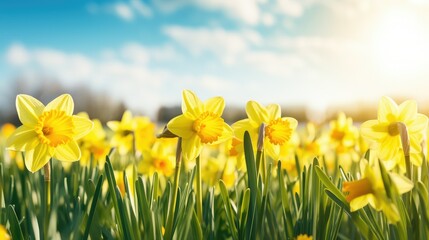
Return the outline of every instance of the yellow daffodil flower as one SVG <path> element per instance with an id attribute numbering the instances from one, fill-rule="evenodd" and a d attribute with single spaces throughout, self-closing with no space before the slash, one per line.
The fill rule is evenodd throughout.
<path id="1" fill-rule="evenodd" d="M 333 146 L 338 154 L 348 152 L 353 149 L 358 138 L 358 132 L 357 128 L 353 125 L 353 121 L 350 117 L 346 117 L 345 113 L 341 112 L 338 115 L 337 119 L 330 122 L 330 129 L 329 134 L 331 142 Z"/>
<path id="2" fill-rule="evenodd" d="M 125 155 L 132 151 L 134 142 L 133 130 L 133 117 L 131 112 L 127 110 L 123 114 L 121 121 L 111 121 L 107 122 L 107 126 L 115 133 L 111 139 L 111 146 L 116 147 L 120 155 Z"/>
<path id="3" fill-rule="evenodd" d="M 3 124 L 0 130 L 0 146 L 3 146 L 0 150 L 1 155 L 4 157 L 3 161 L 8 164 L 13 162 L 17 165 L 20 170 L 24 170 L 25 166 L 24 165 L 24 160 L 22 156 L 22 154 L 17 154 L 17 152 L 16 151 L 6 150 L 3 148 L 6 144 L 6 141 L 12 134 L 16 129 L 16 128 L 13 124 L 9 123 L 4 123 L 6 124 Z"/>
<path id="4" fill-rule="evenodd" d="M 379 158 L 386 161 L 386 168 L 389 170 L 399 165 L 401 171 L 405 173 L 405 162 L 399 124 L 405 124 L 410 145 L 410 149 L 409 153 L 411 162 L 416 166 L 420 166 L 422 162 L 421 153 L 422 152 L 421 145 L 428 123 L 428 119 L 425 115 L 417 113 L 417 105 L 415 101 L 409 100 L 404 102 L 398 106 L 390 97 L 383 97 L 379 103 L 378 114 L 378 118 L 375 120 L 371 120 L 364 122 L 361 126 L 361 135 L 372 144 L 372 148 L 377 149 L 379 153 Z"/>
<path id="5" fill-rule="evenodd" d="M 135 117 L 134 120 L 134 126 L 135 138 L 136 150 L 140 152 L 140 153 L 147 150 L 151 149 L 152 146 L 156 138 L 155 133 L 155 129 L 156 127 L 154 123 L 147 117 Z"/>
<path id="6" fill-rule="evenodd" d="M 127 179 L 129 189 L 131 194 L 133 195 L 135 190 L 135 182 L 137 178 L 137 177 L 134 170 L 134 165 L 129 165 L 123 171 L 115 170 L 114 173 L 116 181 L 116 183 L 122 196 L 123 197 L 124 197 L 126 192 L 126 188 L 124 178 L 124 172 L 125 172 Z M 131 198 L 132 204 L 134 204 L 134 198 Z"/>
<path id="7" fill-rule="evenodd" d="M 10 235 L 8 233 L 7 229 L 2 225 L 0 225 L 0 239 L 7 240 L 8 240 L 12 239 Z"/>
<path id="8" fill-rule="evenodd" d="M 413 183 L 408 178 L 396 173 L 388 173 L 392 181 L 392 186 L 385 186 L 381 174 L 378 160 L 373 158 L 370 162 L 374 163 L 370 165 L 366 159 L 361 159 L 361 167 L 362 175 L 361 179 L 349 182 L 344 182 L 342 190 L 346 193 L 346 199 L 350 204 L 350 210 L 355 211 L 361 209 L 369 203 L 372 207 L 378 211 L 383 211 L 390 222 L 395 222 L 399 220 L 399 214 L 396 207 L 388 197 L 386 191 L 386 187 L 395 187 L 398 193 L 402 194 L 409 191 L 413 188 Z"/>
<path id="9" fill-rule="evenodd" d="M 81 139 L 80 139 L 79 143 L 82 153 L 82 157 L 80 163 L 84 166 L 88 166 L 90 162 L 92 154 L 94 163 L 100 168 L 103 168 L 104 166 L 106 156 L 109 152 L 110 146 L 107 141 L 106 137 L 106 133 L 99 119 L 93 119 L 94 126 L 92 130 L 85 136 Z M 88 113 L 79 113 L 78 115 L 89 119 Z"/>
<path id="10" fill-rule="evenodd" d="M 296 239 L 297 240 L 312 240 L 313 239 L 312 236 L 308 236 L 307 234 L 301 234 L 297 236 Z"/>
<path id="11" fill-rule="evenodd" d="M 247 119 L 240 120 L 233 124 L 235 135 L 241 139 L 243 139 L 245 131 L 248 131 L 252 139 L 253 144 L 256 144 L 258 137 L 258 130 L 262 124 L 266 124 L 265 128 L 264 145 L 264 150 L 266 151 L 267 155 L 276 160 L 279 160 L 280 151 L 280 147 L 288 142 L 291 138 L 293 133 L 296 128 L 298 123 L 296 119 L 289 117 L 281 117 L 281 109 L 279 104 L 271 104 L 265 107 L 254 101 L 249 101 L 246 106 Z"/>
<path id="12" fill-rule="evenodd" d="M 182 94 L 182 110 L 183 114 L 176 117 L 169 121 L 167 125 L 168 130 L 174 134 L 182 138 L 182 152 L 184 160 L 187 161 L 195 159 L 201 152 L 203 144 L 217 144 L 232 138 L 233 132 L 231 128 L 224 120 L 221 116 L 225 106 L 224 99 L 221 97 L 213 97 L 204 102 L 201 101 L 192 91 L 184 90 Z"/>
<path id="13" fill-rule="evenodd" d="M 70 162 L 79 160 L 81 156 L 81 152 L 76 141 L 84 136 L 92 130 L 93 123 L 86 118 L 73 115 L 74 103 L 72 98 L 69 94 L 64 94 L 58 97 L 45 106 L 38 100 L 28 95 L 21 94 L 16 97 L 16 106 L 19 119 L 23 125 L 16 129 L 14 133 L 8 138 L 6 145 L 9 150 L 20 151 L 25 151 L 25 165 L 29 171 L 35 172 L 42 168 L 52 158 L 63 161 Z"/>
<path id="14" fill-rule="evenodd" d="M 152 176 L 156 172 L 162 176 L 169 177 L 174 173 L 175 165 L 175 147 L 176 141 L 171 138 L 161 138 L 156 141 L 153 145 L 151 149 L 143 152 L 143 159 L 138 164 L 138 172 L 146 174 L 148 176 Z"/>

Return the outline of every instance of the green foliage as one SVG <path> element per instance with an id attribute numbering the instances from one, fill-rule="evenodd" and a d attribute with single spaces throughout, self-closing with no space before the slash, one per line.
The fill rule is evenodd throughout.
<path id="1" fill-rule="evenodd" d="M 367 206 L 353 213 L 341 189 L 343 181 L 351 181 L 356 173 L 345 173 L 339 165 L 333 178 L 316 157 L 309 165 L 297 165 L 298 175 L 294 176 L 282 168 L 282 164 L 265 157 L 263 151 L 254 153 L 249 134 L 245 133 L 244 149 L 247 172 L 238 172 L 238 177 L 233 187 L 228 188 L 224 181 L 219 180 L 217 185 L 210 187 L 203 182 L 201 203 L 202 213 L 201 219 L 197 212 L 198 198 L 196 192 L 197 170 L 183 171 L 178 170 L 176 178 L 161 184 L 162 180 L 157 173 L 150 177 L 137 175 L 135 167 L 132 176 L 127 176 L 127 171 L 114 169 L 108 156 L 103 170 L 93 167 L 83 167 L 76 163 L 66 170 L 58 161 L 52 161 L 52 175 L 50 185 L 45 184 L 42 170 L 33 174 L 25 170 L 20 170 L 16 165 L 0 163 L 0 224 L 6 226 L 13 239 L 182 239 L 293 239 L 302 233 L 317 239 L 427 239 L 429 235 L 429 218 L 428 167 L 425 159 L 420 170 L 420 177 L 416 179 L 414 189 L 408 194 L 401 196 L 392 185 L 392 179 L 381 164 L 380 167 L 383 180 L 387 193 L 399 211 L 400 221 L 395 223 L 389 222 L 383 213 Z M 118 176 L 117 172 L 123 172 L 122 179 Z M 122 189 L 119 182 L 123 182 L 124 186 Z M 262 166 L 257 166 L 258 161 Z"/>

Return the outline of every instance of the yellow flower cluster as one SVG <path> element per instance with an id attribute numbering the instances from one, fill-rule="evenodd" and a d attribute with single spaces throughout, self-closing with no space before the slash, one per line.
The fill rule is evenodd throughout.
<path id="1" fill-rule="evenodd" d="M 181 138 L 181 146 L 184 165 L 188 169 L 194 167 L 197 156 L 202 159 L 202 178 L 206 185 L 214 185 L 222 178 L 227 186 L 233 187 L 239 172 L 245 171 L 243 148 L 243 136 L 246 131 L 250 134 L 254 149 L 263 152 L 267 161 L 275 162 L 282 161 L 281 166 L 292 176 L 298 175 L 296 164 L 307 165 L 316 157 L 331 173 L 340 166 L 346 171 L 360 166 L 361 174 L 357 175 L 358 180 L 343 183 L 343 192 L 350 203 L 351 211 L 357 210 L 368 204 L 386 213 L 390 221 L 396 221 L 398 217 L 397 210 L 388 197 L 380 173 L 380 163 L 388 170 L 393 184 L 400 194 L 412 190 L 412 182 L 407 178 L 411 167 L 422 165 L 423 141 L 427 133 L 428 117 L 417 112 L 417 105 L 415 101 L 406 101 L 398 106 L 391 98 L 383 97 L 380 102 L 377 119 L 364 122 L 359 129 L 352 119 L 341 112 L 329 124 L 319 125 L 311 122 L 303 123 L 299 126 L 297 120 L 291 117 L 282 116 L 280 106 L 276 104 L 263 105 L 253 100 L 248 102 L 245 108 L 247 117 L 229 125 L 222 117 L 225 106 L 223 97 L 214 97 L 204 101 L 200 100 L 194 92 L 185 89 L 182 94 L 182 114 L 170 120 L 164 130 L 170 133 L 160 135 Z M 166 178 L 173 175 L 176 163 L 176 139 L 156 138 L 158 127 L 146 116 L 133 116 L 129 110 L 125 112 L 120 121 L 109 121 L 106 128 L 98 119 L 91 120 L 86 112 L 73 116 L 74 104 L 70 95 L 63 94 L 45 106 L 33 97 L 26 95 L 18 95 L 16 99 L 16 107 L 22 126 L 16 128 L 9 124 L 3 126 L 1 133 L 1 140 L 8 150 L 24 152 L 24 162 L 27 169 L 32 172 L 39 171 L 51 158 L 67 162 L 79 161 L 83 166 L 94 165 L 103 168 L 105 156 L 110 153 L 116 156 L 118 169 L 122 171 L 133 165 L 139 174 L 150 176 L 155 172 Z M 3 156 L 10 161 L 22 161 L 16 153 L 4 151 Z M 369 148 L 371 159 L 362 158 Z"/>

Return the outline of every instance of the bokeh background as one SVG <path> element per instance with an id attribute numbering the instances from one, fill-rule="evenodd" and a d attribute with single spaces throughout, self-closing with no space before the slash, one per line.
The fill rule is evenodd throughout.
<path id="1" fill-rule="evenodd" d="M 418 101 L 420 112 L 429 114 L 429 0 L 388 1 L 376 0 L 143 0 L 117 1 L 49 0 L 24 0 L 20 1 L 0 1 L 0 122 L 16 121 L 15 96 L 19 93 L 31 94 L 46 103 L 61 93 L 67 92 L 72 94 L 76 104 L 76 111 L 87 111 L 92 118 L 99 118 L 103 121 L 119 119 L 126 108 L 137 114 L 146 115 L 157 121 L 165 121 L 180 112 L 181 93 L 183 89 L 192 89 L 202 100 L 215 96 L 224 96 L 227 105 L 225 116 L 230 122 L 243 117 L 245 104 L 249 100 L 255 100 L 264 104 L 279 103 L 285 113 L 301 120 L 324 121 L 341 109 L 357 121 L 374 117 L 379 99 L 386 94 L 399 102 L 411 98 Z"/>

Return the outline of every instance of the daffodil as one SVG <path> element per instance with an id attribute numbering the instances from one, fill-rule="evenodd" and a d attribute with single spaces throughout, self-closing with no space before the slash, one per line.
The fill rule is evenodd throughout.
<path id="1" fill-rule="evenodd" d="M 415 101 L 407 100 L 398 106 L 390 97 L 382 97 L 378 110 L 378 119 L 364 122 L 361 126 L 361 133 L 364 138 L 370 142 L 372 148 L 377 149 L 380 159 L 386 161 L 386 168 L 389 169 L 399 166 L 401 171 L 405 173 L 406 166 L 403 147 L 404 141 L 409 141 L 409 154 L 411 163 L 419 167 L 422 163 L 421 152 L 422 152 L 421 145 L 428 123 L 428 119 L 425 115 L 417 113 L 417 105 Z M 406 126 L 406 134 L 401 134 L 402 126 Z M 408 146 L 406 148 L 408 152 Z"/>
<path id="2" fill-rule="evenodd" d="M 84 136 L 92 130 L 93 123 L 86 118 L 73 115 L 74 105 L 72 97 L 67 94 L 63 94 L 52 101 L 45 106 L 38 100 L 28 95 L 21 94 L 16 97 L 16 106 L 19 119 L 23 125 L 16 129 L 12 135 L 8 138 L 6 145 L 9 150 L 20 151 L 25 152 L 25 165 L 29 171 L 35 172 L 40 169 L 52 158 L 63 161 L 70 162 L 79 160 L 81 156 L 81 152 L 76 141 Z"/>
<path id="3" fill-rule="evenodd" d="M 289 117 L 281 117 L 281 109 L 279 104 L 271 104 L 265 107 L 255 101 L 249 101 L 246 106 L 246 111 L 248 118 L 238 121 L 232 125 L 236 136 L 243 139 L 245 131 L 248 131 L 254 144 L 257 142 L 259 129 L 262 124 L 265 124 L 264 149 L 266 151 L 267 155 L 276 160 L 279 160 L 281 146 L 289 142 L 295 129 L 296 129 L 298 123 L 296 119 Z"/>
<path id="4" fill-rule="evenodd" d="M 8 233 L 7 229 L 2 225 L 0 225 L 0 239 L 7 240 L 8 240 L 12 239 L 10 235 Z"/>
<path id="5" fill-rule="evenodd" d="M 93 119 L 94 126 L 92 130 L 85 136 L 79 140 L 79 144 L 82 152 L 82 157 L 80 163 L 85 166 L 89 165 L 91 158 L 97 164 L 99 168 L 103 168 L 106 156 L 110 150 L 110 146 L 107 141 L 106 137 L 106 133 L 99 119 Z M 89 119 L 88 114 L 83 112 L 78 114 L 78 116 L 84 117 Z"/>
<path id="6" fill-rule="evenodd" d="M 342 190 L 346 193 L 346 199 L 350 204 L 350 210 L 355 211 L 361 209 L 369 203 L 374 209 L 383 211 L 390 222 L 395 222 L 399 220 L 399 214 L 397 208 L 388 196 L 386 192 L 386 187 L 390 187 L 396 188 L 397 192 L 400 194 L 410 191 L 413 187 L 413 183 L 407 178 L 399 174 L 391 172 L 389 175 L 392 185 L 390 186 L 385 186 L 381 174 L 378 159 L 374 158 L 370 161 L 374 164 L 369 164 L 366 159 L 361 159 L 361 165 L 362 177 L 358 180 L 348 182 L 344 182 Z"/>
<path id="7" fill-rule="evenodd" d="M 299 138 L 299 146 L 296 151 L 299 160 L 301 165 L 307 165 L 311 163 L 315 157 L 319 157 L 325 154 L 328 146 L 328 138 L 327 140 L 324 134 L 320 134 L 321 131 L 319 126 L 312 122 L 308 122 L 305 126 L 297 130 Z"/>
<path id="8" fill-rule="evenodd" d="M 4 158 L 4 163 L 9 163 L 13 162 L 17 165 L 20 170 L 24 170 L 25 166 L 24 165 L 24 160 L 22 156 L 22 154 L 17 154 L 17 152 L 15 151 L 7 150 L 3 152 L 4 148 L 2 148 L 6 145 L 6 141 L 12 134 L 16 129 L 15 125 L 14 125 L 10 123 L 6 123 L 2 125 L 0 132 L 0 146 L 3 146 L 0 150 L 0 152 Z"/>
<path id="9" fill-rule="evenodd" d="M 134 195 L 135 189 L 135 182 L 137 178 L 136 173 L 134 169 L 134 165 L 128 165 L 123 171 L 115 170 L 114 173 L 116 181 L 116 183 L 122 196 L 125 196 L 126 190 L 126 186 L 125 182 L 124 173 L 126 174 L 127 181 L 129 190 L 131 195 Z M 131 197 L 132 204 L 134 205 L 134 198 Z"/>
<path id="10" fill-rule="evenodd" d="M 125 155 L 133 150 L 134 142 L 134 135 L 133 137 L 134 132 L 133 125 L 134 127 L 133 117 L 131 112 L 127 110 L 123 114 L 121 121 L 111 121 L 107 122 L 107 126 L 115 133 L 111 139 L 111 146 L 117 148 L 120 155 Z"/>
<path id="11" fill-rule="evenodd" d="M 147 150 L 151 149 L 152 146 L 156 138 L 155 137 L 155 124 L 147 117 L 144 116 L 134 117 L 134 127 L 136 150 L 140 152 L 140 153 Z"/>
<path id="12" fill-rule="evenodd" d="M 337 119 L 331 121 L 330 124 L 329 136 L 332 144 L 338 154 L 348 152 L 353 149 L 358 138 L 358 132 L 357 128 L 353 125 L 353 121 L 351 117 L 346 117 L 345 113 L 341 112 L 338 115 Z"/>
<path id="13" fill-rule="evenodd" d="M 236 166 L 237 170 L 240 170 L 245 171 L 246 169 L 244 154 L 244 151 L 243 140 L 241 140 L 235 136 L 229 140 L 226 145 L 226 149 L 227 148 L 225 153 L 231 160 L 236 162 Z"/>
<path id="14" fill-rule="evenodd" d="M 299 234 L 296 238 L 296 240 L 311 240 L 313 239 L 311 235 L 310 236 L 306 234 Z"/>
<path id="15" fill-rule="evenodd" d="M 175 165 L 175 143 L 174 139 L 170 138 L 163 138 L 157 140 L 153 145 L 151 149 L 143 152 L 143 160 L 138 163 L 138 171 L 147 175 L 148 176 L 152 176 L 156 172 L 162 176 L 169 177 L 174 173 Z"/>
<path id="16" fill-rule="evenodd" d="M 202 102 L 191 90 L 184 90 L 182 94 L 182 114 L 169 121 L 167 125 L 168 130 L 174 134 L 182 138 L 182 152 L 184 160 L 187 161 L 195 159 L 201 152 L 204 144 L 217 144 L 232 138 L 233 134 L 231 127 L 227 124 L 221 116 L 225 106 L 224 99 L 221 97 L 213 97 L 204 102 Z"/>

